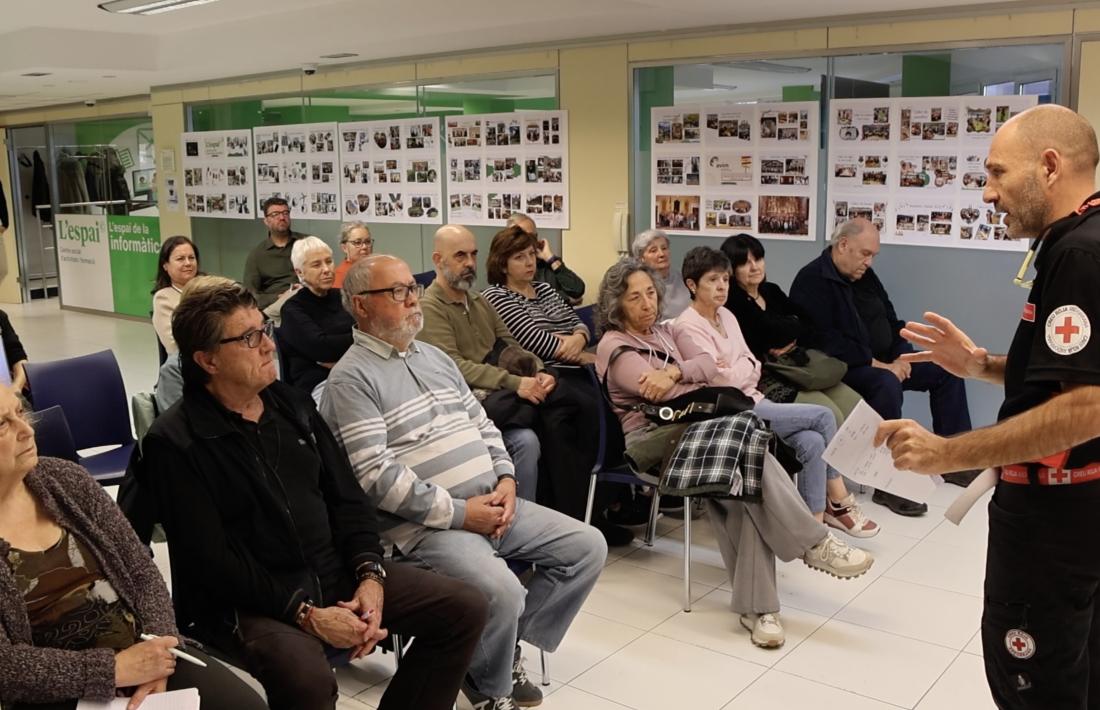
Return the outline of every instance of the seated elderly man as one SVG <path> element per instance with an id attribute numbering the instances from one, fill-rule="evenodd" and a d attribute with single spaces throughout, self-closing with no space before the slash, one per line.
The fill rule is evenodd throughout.
<path id="1" fill-rule="evenodd" d="M 451 708 L 489 613 L 484 596 L 470 584 L 409 566 L 383 562 L 375 508 L 358 485 L 347 458 L 308 396 L 276 380 L 271 333 L 251 293 L 239 284 L 216 282 L 188 293 L 173 315 L 173 335 L 179 345 L 185 385 L 183 398 L 156 420 L 143 441 L 144 465 L 139 484 L 152 495 L 167 533 L 178 624 L 183 631 L 238 659 L 263 684 L 270 708 L 290 710 L 334 708 L 339 694 L 332 668 L 333 660 L 363 657 L 390 632 L 416 637 L 382 699 L 380 708 Z"/>
<path id="2" fill-rule="evenodd" d="M 904 391 L 930 392 L 933 424 L 936 433 L 946 436 L 970 430 L 971 426 L 964 381 L 932 363 L 909 364 L 899 359 L 901 354 L 912 351 L 912 347 L 899 335 L 904 323 L 899 320 L 884 287 L 870 266 L 881 248 L 878 229 L 866 219 L 853 219 L 839 225 L 832 235 L 830 244 L 819 257 L 801 269 L 791 287 L 790 299 L 810 314 L 815 329 L 806 344 L 848 363 L 848 370 L 843 382 L 859 393 L 884 419 L 900 419 Z M 902 515 L 922 515 L 928 506 L 876 490 L 873 500 Z M 945 476 L 948 481 L 967 486 L 975 474 L 962 473 Z"/>
<path id="3" fill-rule="evenodd" d="M 539 705 L 542 693 L 526 679 L 519 657 L 519 638 L 545 650 L 555 651 L 597 578 L 606 558 L 606 547 L 598 531 L 566 516 L 517 497 L 513 469 L 499 433 L 469 389 L 455 363 L 442 350 L 414 339 L 422 326 L 421 291 L 406 263 L 395 257 L 376 254 L 353 266 L 343 285 L 344 303 L 355 318 L 354 344 L 332 370 L 320 410 L 347 451 L 360 484 L 379 509 L 384 541 L 395 545 L 403 561 L 467 581 L 482 590 L 490 601 L 490 616 L 463 689 L 474 708 L 498 710 Z M 518 560 L 536 565 L 526 590 L 504 560 Z"/>
<path id="4" fill-rule="evenodd" d="M 587 501 L 589 477 L 597 450 L 598 419 L 595 388 L 573 386 L 556 378 L 536 356 L 521 347 L 490 303 L 473 289 L 477 274 L 477 247 L 474 235 L 463 226 L 445 225 L 435 233 L 433 260 L 437 276 L 423 297 L 424 329 L 422 340 L 438 347 L 454 360 L 467 383 L 481 399 L 489 417 L 507 436 L 515 425 L 536 429 L 541 447 L 537 501 L 577 519 L 583 519 Z M 633 537 L 632 531 L 611 524 L 600 516 L 597 523 L 612 545 L 626 545 Z M 512 355 L 526 362 L 530 370 L 506 365 Z"/>
<path id="5" fill-rule="evenodd" d="M 325 242 L 313 235 L 295 241 L 291 253 L 292 265 L 303 287 L 286 301 L 282 309 L 282 322 L 277 335 L 288 362 L 280 363 L 284 380 L 309 393 L 318 401 L 330 369 L 351 344 L 352 319 L 342 307 L 339 289 L 334 287 L 333 251 Z"/>
<path id="6" fill-rule="evenodd" d="M 574 272 L 567 267 L 561 257 L 554 254 L 548 239 L 539 237 L 535 222 L 529 215 L 522 213 L 513 213 L 506 222 L 506 227 L 516 226 L 536 240 L 537 250 L 536 270 L 533 281 L 547 283 L 569 303 L 575 306 L 581 302 L 586 288 L 584 281 Z"/>

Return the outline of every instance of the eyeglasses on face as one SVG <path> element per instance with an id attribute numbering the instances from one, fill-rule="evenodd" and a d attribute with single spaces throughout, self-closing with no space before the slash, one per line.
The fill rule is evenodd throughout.
<path id="1" fill-rule="evenodd" d="M 291 213 L 290 210 L 277 210 L 265 214 L 265 217 L 270 218 L 289 217 Z"/>
<path id="2" fill-rule="evenodd" d="M 269 338 L 273 338 L 274 330 L 274 325 L 273 321 L 266 321 L 261 328 L 250 330 L 239 336 L 219 340 L 217 344 L 226 344 L 236 342 L 242 342 L 249 348 L 253 349 L 259 347 L 265 334 Z"/>
<path id="3" fill-rule="evenodd" d="M 351 245 L 356 248 L 361 248 L 364 246 L 373 246 L 373 239 L 369 238 L 367 239 L 347 240 L 342 243 Z"/>
<path id="4" fill-rule="evenodd" d="M 415 294 L 418 298 L 423 294 L 424 289 L 423 285 L 416 283 L 410 284 L 401 284 L 389 288 L 371 289 L 360 292 L 358 295 L 389 293 L 392 299 L 398 303 L 402 303 L 406 301 L 411 294 Z"/>

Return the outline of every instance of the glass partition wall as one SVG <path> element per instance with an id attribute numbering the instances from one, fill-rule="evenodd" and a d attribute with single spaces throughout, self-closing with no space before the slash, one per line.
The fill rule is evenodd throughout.
<path id="1" fill-rule="evenodd" d="M 494 77 L 428 84 L 332 90 L 299 95 L 239 101 L 188 105 L 188 131 L 227 130 L 312 122 L 340 122 L 432 116 L 464 115 L 522 110 L 549 110 L 558 108 L 557 77 L 553 73 L 533 76 Z M 253 223 L 218 218 L 192 218 L 192 235 L 201 250 L 204 270 L 236 278 L 242 274 L 247 254 L 267 233 L 260 219 Z M 408 262 L 414 273 L 432 269 L 431 254 L 435 226 L 374 223 L 366 219 L 375 242 L 374 251 L 396 255 Z M 296 231 L 320 237 L 333 247 L 338 263 L 341 259 L 338 243 L 339 221 L 295 219 L 291 227 Z M 483 255 L 487 252 L 495 227 L 472 227 Z M 549 238 L 555 250 L 560 250 L 560 230 L 540 230 L 540 237 Z M 440 170 L 444 195 L 449 171 Z M 479 286 L 485 285 L 483 268 L 479 272 Z"/>

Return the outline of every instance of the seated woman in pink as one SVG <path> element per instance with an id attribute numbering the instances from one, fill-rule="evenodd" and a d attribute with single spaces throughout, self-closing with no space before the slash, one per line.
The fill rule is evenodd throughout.
<path id="1" fill-rule="evenodd" d="M 820 457 L 837 429 L 835 417 L 829 408 L 812 404 L 779 404 L 766 399 L 757 387 L 761 373 L 761 363 L 753 356 L 732 313 L 724 307 L 730 285 L 731 265 L 725 254 L 718 250 L 706 247 L 695 247 L 684 258 L 682 274 L 692 299 L 691 305 L 674 320 L 673 331 L 677 347 L 690 365 L 714 370 L 707 384 L 736 387 L 756 402 L 754 411 L 771 425 L 772 430 L 795 449 L 804 469 L 798 477 L 799 492 L 816 518 L 855 537 L 870 537 L 879 533 L 879 526 L 864 515 L 853 495 L 848 492 L 841 475 Z"/>

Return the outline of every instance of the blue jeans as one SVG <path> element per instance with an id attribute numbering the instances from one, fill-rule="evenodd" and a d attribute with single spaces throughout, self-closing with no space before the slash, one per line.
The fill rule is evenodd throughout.
<path id="1" fill-rule="evenodd" d="M 482 591 L 489 601 L 490 617 L 470 663 L 469 674 L 478 691 L 492 697 L 510 696 L 512 689 L 511 670 L 515 645 L 520 638 L 549 653 L 556 649 L 598 578 L 606 559 L 607 547 L 601 533 L 593 527 L 552 510 L 518 498 L 515 521 L 499 541 L 466 530 L 434 530 L 402 559 L 428 570 L 466 581 Z M 506 564 L 506 560 L 521 561 L 536 565 L 526 589 Z"/>
<path id="2" fill-rule="evenodd" d="M 514 465 L 517 485 L 517 496 L 526 500 L 535 501 L 539 471 L 538 465 L 541 452 L 540 443 L 537 435 L 533 430 L 525 428 L 513 428 L 501 432 L 505 447 Z"/>
<path id="3" fill-rule="evenodd" d="M 839 473 L 831 467 L 827 466 L 821 456 L 838 429 L 835 418 L 830 409 L 823 406 L 806 404 L 779 404 L 764 398 L 754 406 L 754 413 L 768 421 L 773 432 L 795 449 L 798 460 L 802 463 L 803 469 L 797 478 L 797 486 L 800 494 L 812 513 L 816 514 L 825 511 L 826 479 L 839 478 Z"/>

